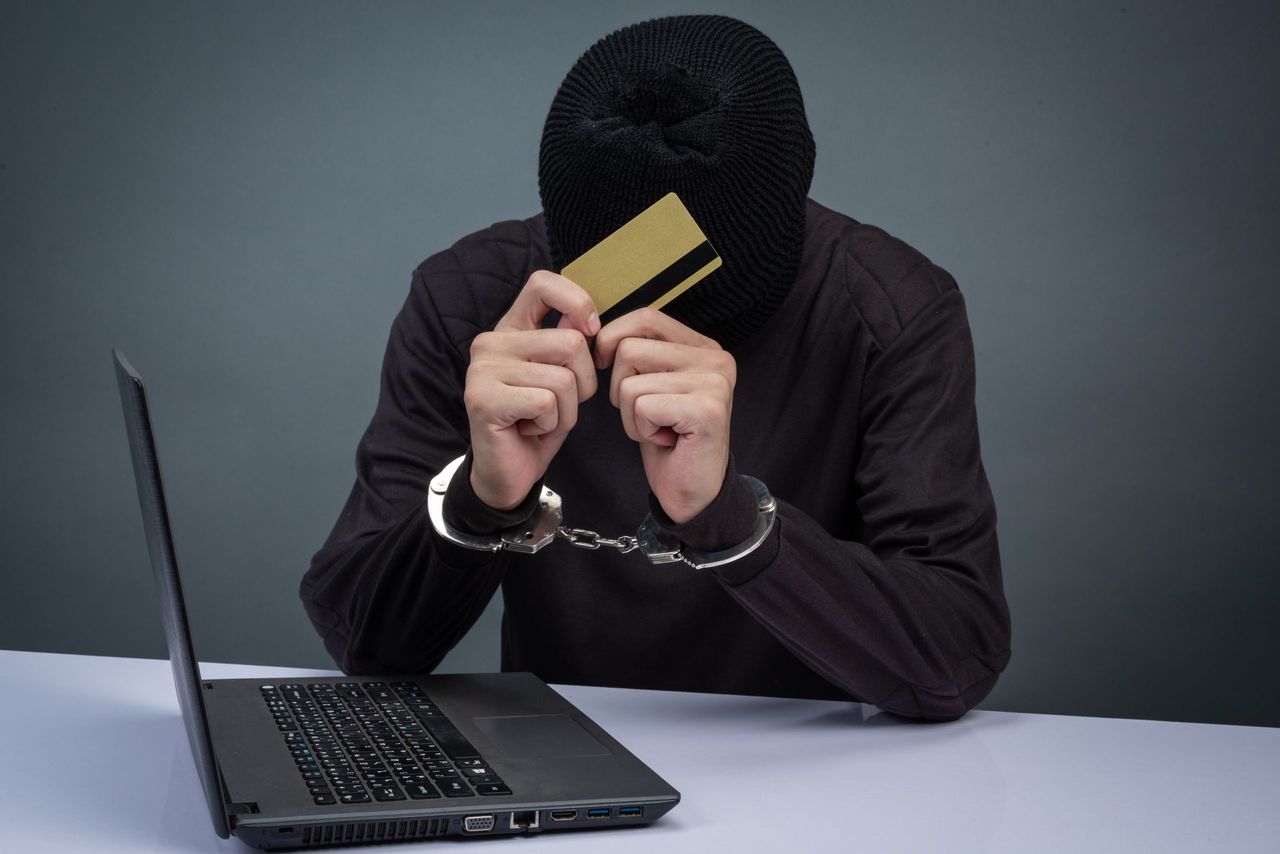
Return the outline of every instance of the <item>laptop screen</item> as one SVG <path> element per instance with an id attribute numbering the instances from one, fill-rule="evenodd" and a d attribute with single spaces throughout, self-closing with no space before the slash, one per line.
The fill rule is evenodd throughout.
<path id="1" fill-rule="evenodd" d="M 229 829 L 200 686 L 200 673 L 190 634 L 146 395 L 142 379 L 117 349 L 112 352 L 125 419 L 137 491 L 155 583 L 161 606 L 165 633 L 178 698 L 188 738 L 215 831 L 222 838 L 229 837 Z"/>

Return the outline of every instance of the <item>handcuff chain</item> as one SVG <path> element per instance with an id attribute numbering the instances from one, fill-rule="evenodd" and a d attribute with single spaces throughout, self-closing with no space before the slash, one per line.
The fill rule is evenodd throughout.
<path id="1" fill-rule="evenodd" d="M 636 536 L 624 535 L 616 539 L 605 537 L 594 531 L 577 528 L 570 528 L 562 525 L 557 527 L 556 533 L 558 537 L 565 539 L 573 546 L 589 550 L 596 550 L 603 546 L 615 549 L 624 555 L 638 548 L 638 542 Z"/>

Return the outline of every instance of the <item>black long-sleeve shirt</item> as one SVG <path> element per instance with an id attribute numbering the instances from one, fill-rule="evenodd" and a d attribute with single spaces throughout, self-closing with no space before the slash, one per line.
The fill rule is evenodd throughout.
<path id="1" fill-rule="evenodd" d="M 473 624 L 501 583 L 503 591 L 502 667 L 535 672 L 548 682 L 860 700 L 908 717 L 947 719 L 961 715 L 988 694 L 1009 657 L 1010 625 L 1001 580 L 994 504 L 981 461 L 974 403 L 974 355 L 962 297 L 952 277 L 900 240 L 809 201 L 803 259 L 796 283 L 775 317 L 733 352 L 738 368 L 730 442 L 737 471 L 760 478 L 780 501 L 777 523 L 762 547 L 738 561 L 699 573 L 682 564 L 652 567 L 641 555 L 575 549 L 560 541 L 534 556 L 468 551 L 437 537 L 425 512 L 427 483 L 469 444 L 463 390 L 471 338 L 495 325 L 533 270 L 552 267 L 541 216 L 498 223 L 429 258 L 414 273 L 408 297 L 390 332 L 375 414 L 357 449 L 357 480 L 332 532 L 301 582 L 302 599 L 329 652 L 346 672 L 430 672 Z M 603 389 L 582 405 L 577 423 L 545 477 L 564 500 L 565 523 L 611 536 L 633 532 L 651 506 L 638 448 L 626 434 Z"/>

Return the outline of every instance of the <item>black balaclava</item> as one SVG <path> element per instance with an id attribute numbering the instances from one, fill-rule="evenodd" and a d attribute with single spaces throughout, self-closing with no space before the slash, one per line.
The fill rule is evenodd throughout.
<path id="1" fill-rule="evenodd" d="M 676 191 L 722 257 L 723 266 L 664 308 L 669 314 L 728 347 L 745 339 L 774 313 L 795 281 L 803 246 L 806 200 L 816 152 L 795 73 L 777 45 L 755 28 L 729 17 L 694 15 L 654 19 L 625 27 L 602 38 L 581 56 L 559 87 L 546 121 L 540 147 L 539 182 L 552 261 L 560 269 L 668 192 Z"/>

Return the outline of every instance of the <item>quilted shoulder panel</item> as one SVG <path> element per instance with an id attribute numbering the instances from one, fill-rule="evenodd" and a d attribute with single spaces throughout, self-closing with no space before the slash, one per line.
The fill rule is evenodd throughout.
<path id="1" fill-rule="evenodd" d="M 433 308 L 455 347 L 465 353 L 472 338 L 481 331 L 491 328 L 508 308 L 533 269 L 537 269 L 545 253 L 541 248 L 546 239 L 541 232 L 541 215 L 527 219 L 502 221 L 463 237 L 450 247 L 427 258 L 415 271 L 414 286 Z"/>

